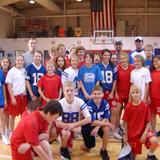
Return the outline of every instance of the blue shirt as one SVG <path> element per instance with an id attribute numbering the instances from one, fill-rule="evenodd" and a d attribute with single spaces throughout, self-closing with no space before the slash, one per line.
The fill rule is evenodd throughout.
<path id="1" fill-rule="evenodd" d="M 3 86 L 5 83 L 5 78 L 3 72 L 2 68 L 1 70 L 0 68 L 0 106 L 4 106 L 4 97 L 3 90 Z"/>
<path id="2" fill-rule="evenodd" d="M 97 66 L 99 67 L 103 78 L 104 79 L 100 82 L 101 86 L 102 87 L 104 92 L 109 91 L 111 91 L 113 86 L 113 83 L 116 79 L 117 81 L 117 67 L 113 65 L 109 64 L 106 66 L 102 63 L 99 63 Z"/>
<path id="3" fill-rule="evenodd" d="M 97 66 L 93 65 L 89 68 L 85 67 L 87 66 L 86 65 L 82 66 L 79 70 L 78 75 L 78 81 L 82 81 L 83 85 L 85 89 L 89 96 L 90 94 L 91 96 L 92 91 L 95 86 L 97 82 L 102 80 L 102 76 L 100 70 Z M 78 97 L 82 99 L 86 102 L 87 102 L 87 100 L 84 95 L 81 89 L 79 91 Z"/>
<path id="4" fill-rule="evenodd" d="M 30 64 L 26 69 L 26 75 L 25 79 L 28 80 L 31 86 L 32 91 L 34 95 L 38 97 L 39 96 L 37 84 L 41 77 L 46 74 L 46 70 L 44 66 L 41 65 L 37 68 L 34 64 L 35 63 Z"/>
<path id="5" fill-rule="evenodd" d="M 97 120 L 110 119 L 111 116 L 109 104 L 106 100 L 102 99 L 101 102 L 100 106 L 97 106 L 93 100 L 89 100 L 87 103 L 87 106 L 92 118 L 92 121 Z"/>

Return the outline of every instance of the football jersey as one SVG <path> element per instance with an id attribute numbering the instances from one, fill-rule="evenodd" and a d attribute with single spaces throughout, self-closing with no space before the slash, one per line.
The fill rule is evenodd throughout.
<path id="1" fill-rule="evenodd" d="M 145 61 L 146 56 L 144 50 L 145 49 L 140 49 L 142 50 L 135 50 L 130 53 L 129 54 L 129 60 L 130 64 L 133 64 L 134 62 L 134 56 L 139 55 L 141 55 L 144 59 Z"/>
<path id="2" fill-rule="evenodd" d="M 33 63 L 29 65 L 26 69 L 26 75 L 25 79 L 28 80 L 31 86 L 32 91 L 34 95 L 38 97 L 39 96 L 37 84 L 41 77 L 46 74 L 46 70 L 44 66 L 42 65 L 38 66 L 40 67 L 35 66 L 35 64 Z"/>
<path id="3" fill-rule="evenodd" d="M 160 99 L 160 71 L 153 71 L 151 74 L 151 78 L 152 80 L 150 86 L 150 93 L 151 99 Z"/>
<path id="4" fill-rule="evenodd" d="M 102 87 L 104 92 L 109 91 L 113 90 L 112 89 L 113 83 L 116 79 L 117 81 L 117 67 L 113 66 L 115 65 L 108 64 L 106 67 L 103 63 L 99 63 L 97 66 L 99 67 L 103 78 L 104 79 L 100 82 L 101 86 Z"/>
<path id="5" fill-rule="evenodd" d="M 62 116 L 59 118 L 57 119 L 60 120 L 63 122 L 67 123 L 71 123 L 78 122 L 80 120 L 81 120 L 82 117 L 81 116 L 85 117 L 84 118 L 92 117 L 91 116 L 88 110 L 87 105 L 83 100 L 77 97 L 74 97 L 74 100 L 72 104 L 67 103 L 66 99 L 64 98 L 59 101 L 61 103 L 63 110 Z"/>
<path id="6" fill-rule="evenodd" d="M 142 93 L 141 96 L 142 100 L 144 98 L 145 90 L 146 83 L 147 85 L 150 81 L 151 83 L 151 78 L 149 69 L 145 67 L 141 67 L 140 69 L 135 69 L 131 71 L 131 78 L 130 82 L 134 84 L 135 85 L 136 85 L 140 88 Z"/>
<path id="7" fill-rule="evenodd" d="M 151 121 L 151 116 L 149 107 L 146 103 L 142 102 L 138 105 L 134 105 L 130 103 L 128 103 L 124 111 L 123 119 L 126 123 L 127 121 L 127 125 L 128 137 L 129 139 L 140 138 L 144 131 L 146 127 L 146 124 Z"/>
<path id="8" fill-rule="evenodd" d="M 61 76 L 63 72 L 60 68 L 57 68 L 55 71 L 55 73 L 61 77 Z"/>
<path id="9" fill-rule="evenodd" d="M 120 64 L 119 66 L 118 64 L 117 80 L 117 91 L 119 96 L 122 97 L 128 97 L 129 95 L 130 87 L 131 85 L 130 80 L 130 76 L 131 72 L 134 68 L 134 67 L 133 65 L 129 65 L 127 69 L 123 69 Z"/>
<path id="10" fill-rule="evenodd" d="M 97 82 L 102 80 L 102 76 L 99 68 L 95 65 L 93 65 L 89 68 L 85 67 L 87 66 L 86 65 L 82 66 L 79 70 L 78 75 L 78 81 L 82 81 L 84 87 L 86 91 L 89 95 L 91 95 L 92 91 L 95 86 Z M 88 101 L 85 98 L 85 97 L 81 89 L 80 88 L 78 96 L 85 101 Z"/>
<path id="11" fill-rule="evenodd" d="M 0 106 L 4 106 L 4 97 L 3 90 L 3 86 L 5 82 L 5 79 L 2 69 L 0 69 Z"/>
<path id="12" fill-rule="evenodd" d="M 75 95 L 78 95 L 78 69 L 74 69 L 71 67 L 69 67 L 65 69 L 63 73 L 62 71 L 61 81 L 62 79 L 62 83 L 64 86 L 65 81 L 72 81 L 75 87 Z"/>
<path id="13" fill-rule="evenodd" d="M 87 102 L 87 106 L 92 118 L 92 121 L 97 120 L 110 119 L 111 116 L 109 104 L 106 100 L 102 99 L 100 106 L 97 106 L 94 101 L 95 100 L 90 100 Z"/>

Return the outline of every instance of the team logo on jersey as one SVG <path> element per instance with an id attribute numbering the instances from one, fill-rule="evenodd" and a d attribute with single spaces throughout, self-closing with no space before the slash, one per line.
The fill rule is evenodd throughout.
<path id="1" fill-rule="evenodd" d="M 94 82 L 95 80 L 95 74 L 91 73 L 85 73 L 84 76 L 84 82 L 91 83 L 89 82 Z"/>

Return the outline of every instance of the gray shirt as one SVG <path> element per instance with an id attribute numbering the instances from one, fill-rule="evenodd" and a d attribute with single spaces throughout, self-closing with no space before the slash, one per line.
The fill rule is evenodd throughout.
<path id="1" fill-rule="evenodd" d="M 23 54 L 24 58 L 24 62 L 25 68 L 33 62 L 33 54 L 28 51 L 29 52 L 26 52 Z"/>

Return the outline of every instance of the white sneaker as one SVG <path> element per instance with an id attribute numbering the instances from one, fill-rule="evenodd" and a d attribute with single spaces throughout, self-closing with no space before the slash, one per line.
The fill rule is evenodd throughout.
<path id="1" fill-rule="evenodd" d="M 2 142 L 7 145 L 10 145 L 10 142 L 8 136 L 2 135 Z"/>
<path id="2" fill-rule="evenodd" d="M 119 139 L 117 140 L 122 140 L 122 136 L 120 135 L 116 132 L 113 133 L 114 138 Z"/>

